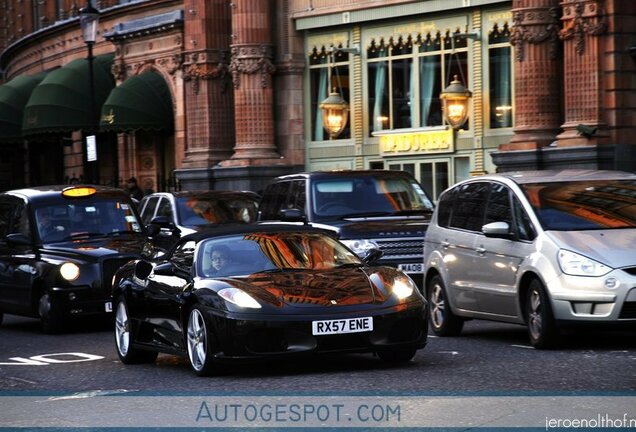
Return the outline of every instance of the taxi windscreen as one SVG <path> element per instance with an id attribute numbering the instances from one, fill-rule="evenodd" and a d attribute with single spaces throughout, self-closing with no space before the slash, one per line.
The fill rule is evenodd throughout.
<path id="1" fill-rule="evenodd" d="M 66 201 L 61 203 L 35 209 L 35 218 L 39 235 L 44 242 L 71 240 L 84 237 L 111 236 L 142 231 L 141 225 L 128 203 L 114 198 L 94 199 L 88 200 L 75 200 L 71 202 Z"/>

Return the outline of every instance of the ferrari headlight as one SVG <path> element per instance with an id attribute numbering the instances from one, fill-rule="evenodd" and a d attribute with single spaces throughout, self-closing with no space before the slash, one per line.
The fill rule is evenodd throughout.
<path id="1" fill-rule="evenodd" d="M 251 308 L 258 309 L 262 307 L 255 299 L 245 292 L 239 289 L 235 288 L 225 288 L 218 291 L 219 296 L 220 296 L 225 300 L 238 306 L 246 308 Z"/>
<path id="2" fill-rule="evenodd" d="M 413 283 L 410 279 L 402 278 L 398 278 L 394 280 L 392 288 L 392 292 L 401 300 L 405 299 L 413 294 L 415 288 Z"/>
<path id="3" fill-rule="evenodd" d="M 576 276 L 601 276 L 609 273 L 612 269 L 609 267 L 596 261 L 576 253 L 566 250 L 561 249 L 558 253 L 558 260 L 561 270 L 566 274 Z"/>
<path id="4" fill-rule="evenodd" d="M 368 251 L 375 248 L 380 249 L 376 242 L 365 239 L 356 239 L 352 240 L 342 240 L 340 241 L 350 249 L 357 255 L 361 257 L 365 256 Z"/>
<path id="5" fill-rule="evenodd" d="M 80 274 L 80 270 L 78 266 L 74 263 L 66 262 L 60 268 L 60 273 L 63 278 L 69 281 L 73 281 L 77 279 Z"/>

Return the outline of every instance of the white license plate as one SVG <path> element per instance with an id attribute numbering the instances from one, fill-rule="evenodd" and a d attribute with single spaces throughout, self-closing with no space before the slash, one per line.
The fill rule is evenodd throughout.
<path id="1" fill-rule="evenodd" d="M 312 334 L 316 335 L 341 334 L 363 332 L 368 332 L 373 330 L 373 321 L 372 317 L 364 317 L 360 318 L 355 318 L 334 320 L 312 321 Z"/>
<path id="2" fill-rule="evenodd" d="M 105 312 L 112 312 L 112 303 L 111 301 L 107 301 L 106 303 L 105 301 Z"/>
<path id="3" fill-rule="evenodd" d="M 409 264 L 400 264 L 399 263 L 398 268 L 406 273 L 423 273 L 423 264 L 419 263 L 411 263 Z"/>

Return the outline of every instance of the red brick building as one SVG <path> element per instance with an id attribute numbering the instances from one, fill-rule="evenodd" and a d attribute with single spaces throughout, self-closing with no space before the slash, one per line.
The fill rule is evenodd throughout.
<path id="1" fill-rule="evenodd" d="M 0 189 L 39 184 L 69 182 L 74 178 L 104 184 L 123 185 L 123 180 L 135 175 L 144 189 L 159 190 L 173 188 L 177 178 L 182 188 L 258 189 L 273 176 L 305 169 L 370 168 L 400 169 L 412 172 L 433 196 L 459 179 L 487 171 L 563 167 L 636 169 L 636 3 L 618 0 L 483 0 L 409 1 L 359 0 L 92 0 L 101 13 L 94 53 L 92 91 L 86 49 L 79 27 L 79 8 L 86 6 L 86 0 L 0 0 L 0 66 L 4 83 L 0 88 Z M 459 131 L 450 131 L 441 115 L 440 95 L 453 73 L 472 91 L 468 120 Z M 322 128 L 319 104 L 333 87 L 345 97 L 350 107 L 347 128 L 333 140 Z M 95 136 L 96 148 L 87 146 L 86 136 Z"/>

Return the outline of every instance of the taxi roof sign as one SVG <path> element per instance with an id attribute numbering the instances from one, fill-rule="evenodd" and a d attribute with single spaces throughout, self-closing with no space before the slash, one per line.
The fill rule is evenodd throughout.
<path id="1" fill-rule="evenodd" d="M 64 196 L 73 198 L 90 196 L 96 193 L 96 189 L 93 187 L 80 186 L 78 187 L 72 186 L 67 188 L 63 189 L 62 194 Z"/>

